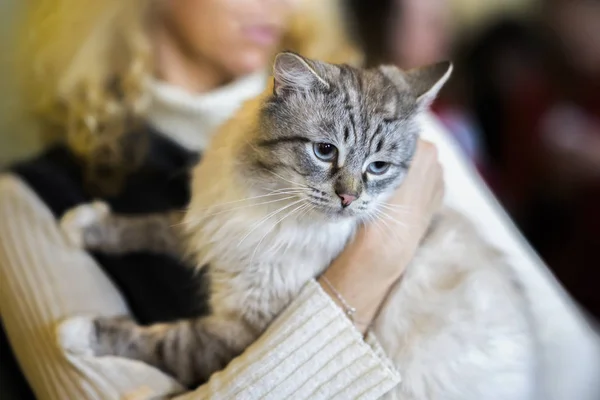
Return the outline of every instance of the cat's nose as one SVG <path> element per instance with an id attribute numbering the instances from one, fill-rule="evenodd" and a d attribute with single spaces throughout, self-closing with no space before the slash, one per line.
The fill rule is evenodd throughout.
<path id="1" fill-rule="evenodd" d="M 356 200 L 357 196 L 352 194 L 340 194 L 338 193 L 339 198 L 340 196 L 342 207 L 348 207 L 352 202 Z"/>

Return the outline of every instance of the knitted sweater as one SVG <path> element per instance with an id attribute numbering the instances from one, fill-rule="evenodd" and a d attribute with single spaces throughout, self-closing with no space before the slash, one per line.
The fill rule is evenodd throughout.
<path id="1" fill-rule="evenodd" d="M 55 222 L 70 207 L 93 199 L 85 190 L 78 162 L 64 146 L 56 146 L 37 157 L 12 167 L 12 173 L 0 177 L 0 314 L 20 365 L 39 399 L 109 399 L 138 394 L 142 398 L 163 396 L 181 390 L 178 384 L 147 366 L 128 360 L 107 361 L 65 354 L 54 338 L 54 327 L 62 318 L 82 313 L 117 315 L 129 311 L 145 323 L 183 318 L 204 313 L 206 296 L 201 290 L 203 276 L 195 276 L 175 259 L 147 254 L 134 254 L 118 257 L 86 253 L 68 246 Z M 184 395 L 186 399 L 245 398 L 376 399 L 395 386 L 400 379 L 373 338 L 363 339 L 343 313 L 314 281 L 309 283 L 288 308 L 248 350 L 196 391 Z M 150 87 L 154 100 L 147 118 L 151 127 L 146 129 L 149 145 L 148 155 L 143 165 L 128 178 L 126 188 L 119 196 L 105 199 L 117 212 L 142 213 L 181 208 L 188 200 L 189 169 L 208 142 L 216 127 L 234 112 L 243 101 L 259 93 L 265 85 L 265 75 L 254 75 L 202 96 L 194 96 L 163 83 L 153 82 Z"/>

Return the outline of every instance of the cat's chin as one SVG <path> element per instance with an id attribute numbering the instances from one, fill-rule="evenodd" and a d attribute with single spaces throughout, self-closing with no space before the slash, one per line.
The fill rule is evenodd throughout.
<path id="1" fill-rule="evenodd" d="M 345 208 L 322 207 L 318 207 L 312 213 L 315 219 L 321 220 L 324 219 L 328 221 L 337 222 L 352 220 L 356 220 L 360 219 L 361 212 L 356 210 Z"/>

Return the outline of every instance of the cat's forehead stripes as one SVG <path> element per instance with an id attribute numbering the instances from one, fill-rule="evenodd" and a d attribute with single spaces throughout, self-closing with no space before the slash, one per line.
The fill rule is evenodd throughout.
<path id="1" fill-rule="evenodd" d="M 377 141 L 380 146 L 383 143 L 382 140 L 381 133 L 383 129 L 383 125 L 381 124 L 377 124 L 375 132 L 372 134 L 368 148 L 369 148 L 369 151 L 372 151 L 373 146 L 373 142 Z M 379 148 L 375 150 L 375 152 L 379 152 L 381 150 L 381 146 Z"/>
<path id="2" fill-rule="evenodd" d="M 357 70 L 348 66 L 340 66 L 340 72 L 339 81 L 335 86 L 339 92 L 336 100 L 342 104 L 343 125 L 343 142 L 349 145 L 367 147 L 370 154 L 384 150 L 385 143 L 394 146 L 388 150 L 394 151 L 400 146 L 394 142 L 393 137 L 385 141 L 384 136 L 390 136 L 389 125 L 401 119 L 403 112 L 397 109 L 402 103 L 397 89 L 389 79 L 384 74 L 377 70 L 371 71 Z M 408 114 L 413 113 L 413 107 L 409 106 L 404 108 Z"/>
<path id="3" fill-rule="evenodd" d="M 269 131 L 270 135 L 263 136 L 258 142 L 258 146 L 279 149 L 278 157 L 294 157 L 293 152 L 306 152 L 306 143 L 329 143 L 337 147 L 338 152 L 332 173 L 346 167 L 356 170 L 365 168 L 365 163 L 376 161 L 388 162 L 397 165 L 403 164 L 407 154 L 405 142 L 414 136 L 414 130 L 407 123 L 415 113 L 415 98 L 409 90 L 405 93 L 379 69 L 363 70 L 344 65 L 328 66 L 329 70 L 320 70 L 328 84 L 326 89 L 319 86 L 311 86 L 305 90 L 293 90 L 278 98 L 274 98 L 268 108 L 279 129 Z M 307 169 L 311 162 L 307 158 Z"/>
<path id="4" fill-rule="evenodd" d="M 286 136 L 284 137 L 280 137 L 271 139 L 267 139 L 259 140 L 256 144 L 262 147 L 271 147 L 287 143 L 306 143 L 311 142 L 309 138 L 302 136 Z"/>

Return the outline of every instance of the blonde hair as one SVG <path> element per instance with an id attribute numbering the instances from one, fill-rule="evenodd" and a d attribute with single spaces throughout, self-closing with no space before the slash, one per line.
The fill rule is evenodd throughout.
<path id="1" fill-rule="evenodd" d="M 63 138 L 76 155 L 85 161 L 87 181 L 94 183 L 101 192 L 117 191 L 128 170 L 135 168 L 141 152 L 132 152 L 129 134 L 141 119 L 147 103 L 145 83 L 153 72 L 151 48 L 145 27 L 151 15 L 153 0 L 34 0 L 36 5 L 30 5 L 23 26 L 20 60 L 18 67 L 27 105 L 43 121 L 45 134 L 51 139 Z M 360 62 L 359 53 L 345 35 L 338 0 L 300 0 L 299 11 L 292 20 L 290 29 L 282 46 L 309 56 L 332 62 Z"/>
<path id="2" fill-rule="evenodd" d="M 338 64 L 344 63 L 356 66 L 362 65 L 364 60 L 363 55 L 356 44 L 350 38 L 347 27 L 344 21 L 348 18 L 344 13 L 345 0 L 301 0 L 298 11 L 292 19 L 287 35 L 284 39 L 282 47 L 299 53 L 307 57 Z"/>

